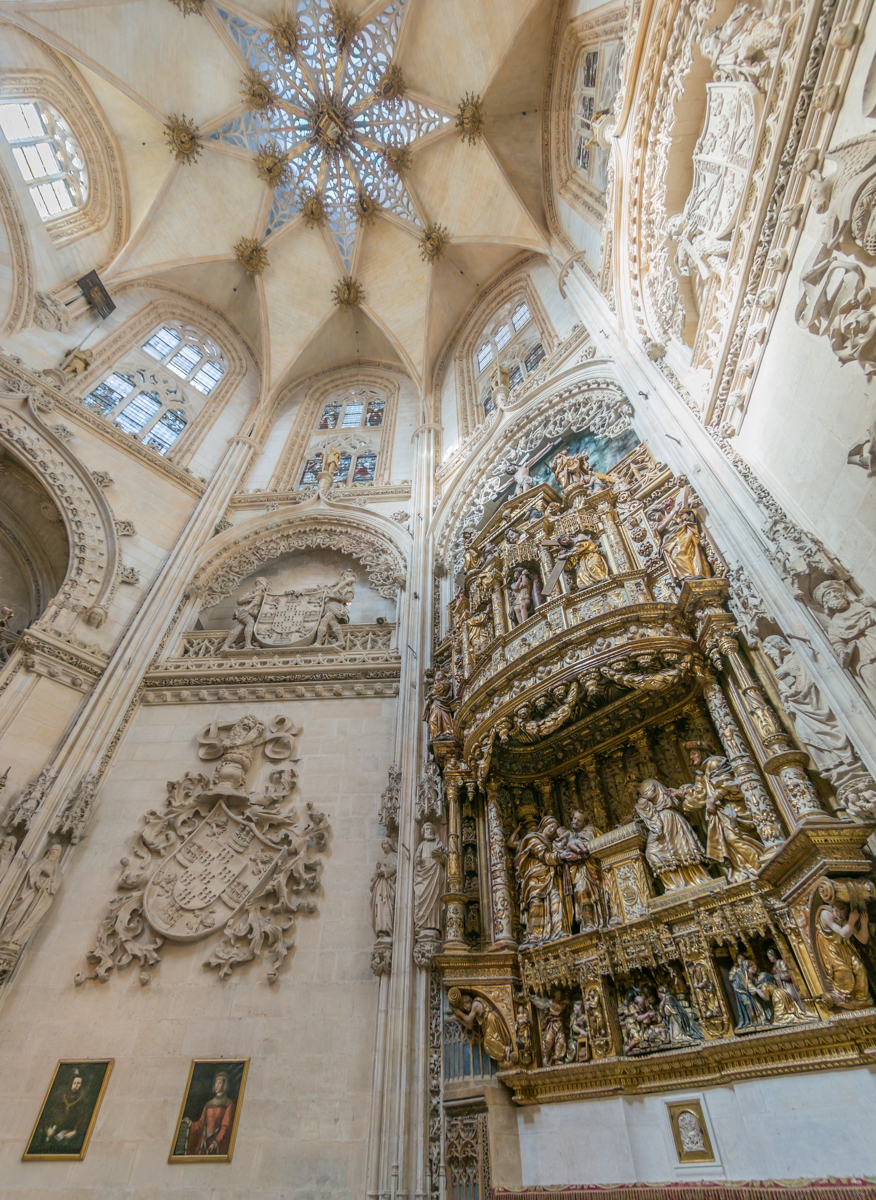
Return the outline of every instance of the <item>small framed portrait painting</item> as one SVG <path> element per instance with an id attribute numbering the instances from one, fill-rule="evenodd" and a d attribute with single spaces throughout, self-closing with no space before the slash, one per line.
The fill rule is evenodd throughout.
<path id="1" fill-rule="evenodd" d="M 231 1162 L 249 1064 L 249 1060 L 196 1060 L 192 1063 L 169 1159 L 170 1163 L 214 1161 Z"/>
<path id="2" fill-rule="evenodd" d="M 62 1060 L 58 1064 L 23 1156 L 23 1161 L 58 1160 L 84 1160 L 88 1145 L 113 1065 L 114 1059 L 99 1060 Z"/>

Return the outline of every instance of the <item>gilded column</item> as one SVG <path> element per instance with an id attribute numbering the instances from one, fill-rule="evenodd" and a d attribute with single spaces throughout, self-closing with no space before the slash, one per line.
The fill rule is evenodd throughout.
<path id="1" fill-rule="evenodd" d="M 506 836 L 502 818 L 498 784 L 491 780 L 486 785 L 487 803 L 486 807 L 490 868 L 490 883 L 492 910 L 492 937 L 491 948 L 498 950 L 512 950 L 517 948 L 513 933 L 513 900 L 511 876 L 506 843 Z"/>
<path id="2" fill-rule="evenodd" d="M 504 598 L 502 586 L 501 570 L 495 565 L 488 576 L 492 605 L 494 629 L 495 636 L 500 636 L 508 632 Z"/>
<path id="3" fill-rule="evenodd" d="M 444 953 L 460 953 L 469 951 L 465 936 L 465 901 L 461 841 L 461 823 L 459 799 L 460 784 L 457 779 L 445 780 L 448 816 L 448 830 L 447 891 L 443 897 L 446 910 Z"/>
<path id="4" fill-rule="evenodd" d="M 704 698 L 726 754 L 761 838 L 765 845 L 776 845 L 784 840 L 778 818 L 770 796 L 756 769 L 736 720 L 731 713 L 722 689 L 714 675 L 707 673 L 704 680 Z"/>
<path id="5" fill-rule="evenodd" d="M 824 818 L 828 816 L 821 805 L 816 789 L 803 768 L 809 759 L 805 753 L 791 746 L 788 736 L 765 697 L 760 686 L 750 674 L 740 652 L 736 638 L 725 633 L 719 639 L 719 647 L 749 715 L 763 750 L 762 765 L 764 770 L 778 778 L 791 808 L 792 824 L 797 826 L 808 818 Z"/>

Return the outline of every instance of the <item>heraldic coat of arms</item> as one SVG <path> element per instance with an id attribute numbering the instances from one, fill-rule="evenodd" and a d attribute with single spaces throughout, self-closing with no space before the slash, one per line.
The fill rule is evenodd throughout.
<path id="1" fill-rule="evenodd" d="M 329 830 L 326 816 L 306 804 L 303 816 L 290 801 L 297 782 L 291 762 L 297 734 L 282 715 L 268 724 L 249 714 L 232 723 L 215 721 L 198 735 L 200 759 L 219 761 L 211 776 L 190 774 L 169 783 L 163 811 L 150 810 L 135 841 L 132 858 L 123 858 L 118 891 L 102 919 L 95 948 L 87 954 L 94 971 L 76 976 L 77 984 L 91 977 L 105 982 L 113 968 L 139 963 L 141 983 L 149 980 L 149 970 L 159 962 L 163 941 L 194 942 L 223 929 L 223 936 L 205 963 L 225 978 L 240 964 L 268 953 L 268 978 L 272 983 L 293 941 L 287 935 L 300 911 L 313 912 L 316 903 L 308 897 L 318 890 L 321 864 L 317 856 L 326 846 Z M 271 768 L 261 792 L 248 789 L 257 751 L 261 751 Z"/>

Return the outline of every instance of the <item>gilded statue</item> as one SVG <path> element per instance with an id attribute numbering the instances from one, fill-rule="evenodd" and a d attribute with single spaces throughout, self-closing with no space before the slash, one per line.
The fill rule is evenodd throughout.
<path id="1" fill-rule="evenodd" d="M 822 606 L 828 621 L 827 631 L 828 637 L 843 666 L 855 675 L 872 700 L 876 703 L 876 599 L 866 595 L 858 597 L 850 596 L 846 583 L 830 579 L 816 588 L 813 594 L 816 602 Z"/>
<path id="2" fill-rule="evenodd" d="M 666 1026 L 656 1010 L 656 1006 L 643 991 L 635 987 L 628 990 L 624 1003 L 618 1003 L 618 1015 L 623 1033 L 623 1053 L 627 1055 L 643 1054 L 666 1046 L 668 1040 Z"/>
<path id="3" fill-rule="evenodd" d="M 872 883 L 856 880 L 833 880 L 823 877 L 818 886 L 818 895 L 823 902 L 815 912 L 815 942 L 817 957 L 826 981 L 828 998 L 839 1008 L 861 1008 L 873 1002 L 863 961 L 853 942 L 862 947 L 870 942 L 868 904 L 876 892 Z"/>
<path id="4" fill-rule="evenodd" d="M 542 1049 L 544 1065 L 557 1065 L 564 1061 L 567 1051 L 567 1039 L 564 1025 L 563 1014 L 567 1005 L 561 993 L 557 992 L 551 999 L 534 996 L 530 997 L 534 1006 L 544 1013 L 542 1020 Z"/>
<path id="5" fill-rule="evenodd" d="M 695 783 L 683 786 L 675 794 L 681 798 L 683 811 L 703 814 L 707 833 L 706 856 L 724 867 L 729 881 L 733 883 L 756 877 L 764 847 L 751 831 L 745 833 L 740 825 L 752 830 L 753 826 L 740 789 L 727 759 L 720 756 L 709 756 L 696 773 Z M 694 747 L 690 755 L 697 767 L 699 755 Z"/>
<path id="6" fill-rule="evenodd" d="M 666 985 L 659 985 L 658 990 L 658 1012 L 663 1019 L 668 1041 L 673 1044 L 680 1044 L 701 1042 L 705 1040 L 705 1036 L 693 1011 L 687 1003 L 672 993 Z"/>
<path id="7" fill-rule="evenodd" d="M 511 617 L 515 625 L 521 625 L 531 616 L 542 601 L 539 579 L 536 573 L 528 568 L 520 566 L 514 568 L 509 585 Z"/>
<path id="8" fill-rule="evenodd" d="M 584 1010 L 584 1000 L 579 1000 L 574 1003 L 569 1022 L 569 1030 L 567 1051 L 565 1060 L 567 1063 L 588 1061 L 589 1055 L 589 1032 L 587 1016 Z"/>
<path id="9" fill-rule="evenodd" d="M 451 703 L 453 690 L 451 682 L 443 671 L 437 670 L 433 672 L 430 670 L 426 672 L 427 682 L 426 706 L 423 719 L 428 726 L 430 740 L 453 739 L 453 724 Z"/>
<path id="10" fill-rule="evenodd" d="M 553 567 L 545 583 L 544 595 L 549 596 L 554 590 L 561 577 L 567 569 L 574 569 L 576 588 L 583 588 L 608 577 L 609 573 L 608 565 L 596 541 L 589 534 L 581 532 L 575 535 L 562 532 L 555 540 L 542 542 L 544 548 L 556 548 L 557 553 Z"/>
<path id="11" fill-rule="evenodd" d="M 563 875 L 563 893 L 566 910 L 566 918 L 570 928 L 573 920 L 578 924 L 579 932 L 597 928 L 601 922 L 601 891 L 598 877 L 590 864 L 590 842 L 598 833 L 593 826 L 587 824 L 585 814 L 576 810 L 572 815 L 569 828 L 559 828 L 554 844 L 560 853 Z"/>
<path id="12" fill-rule="evenodd" d="M 666 890 L 670 891 L 710 881 L 702 865 L 705 854 L 697 836 L 685 818 L 678 812 L 672 791 L 656 780 L 646 779 L 639 784 L 635 813 L 647 830 L 645 857 L 655 875 L 660 879 Z"/>
<path id="13" fill-rule="evenodd" d="M 552 463 L 552 469 L 564 494 L 573 488 L 582 487 L 591 495 L 614 482 L 611 476 L 593 471 L 590 465 L 588 455 L 584 450 L 577 454 L 571 454 L 564 448 L 559 451 Z"/>
<path id="14" fill-rule="evenodd" d="M 533 1046 L 532 1023 L 528 1005 L 522 997 L 523 1001 L 517 1009 L 515 1028 L 516 1061 L 520 1064 L 526 1066 L 531 1065 L 533 1061 Z"/>
<path id="15" fill-rule="evenodd" d="M 768 1024 L 767 1014 L 757 990 L 757 971 L 754 962 L 740 951 L 736 956 L 736 961 L 729 974 L 730 985 L 736 1002 L 738 1017 L 735 1033 L 750 1031 Z"/>
<path id="16" fill-rule="evenodd" d="M 341 450 L 336 446 L 329 446 L 326 451 L 322 468 L 322 473 L 328 473 L 333 479 L 340 466 L 341 460 Z"/>
<path id="17" fill-rule="evenodd" d="M 709 578 L 714 575 L 705 550 L 705 541 L 695 509 L 688 501 L 686 487 L 674 497 L 666 497 L 662 503 L 662 511 L 651 517 L 654 524 L 654 529 L 660 540 L 660 546 L 672 574 L 675 579 L 692 578 Z"/>
<path id="18" fill-rule="evenodd" d="M 465 1030 L 479 1036 L 488 1055 L 498 1062 L 504 1062 L 509 1055 L 510 1047 L 503 1023 L 493 1008 L 476 995 L 461 993 L 460 989 L 454 987 L 448 990 L 448 1001 L 456 1019 Z"/>
<path id="19" fill-rule="evenodd" d="M 517 843 L 516 836 L 509 841 L 509 847 L 518 846 L 514 864 L 520 890 L 520 905 L 526 929 L 526 944 L 531 945 L 554 941 L 566 936 L 570 933 L 562 900 L 560 877 L 561 857 L 554 844 L 559 828 L 557 820 L 551 816 L 544 816 L 537 828 L 523 835 Z"/>
<path id="20" fill-rule="evenodd" d="M 755 980 L 754 989 L 758 996 L 770 1006 L 770 1024 L 775 1025 L 790 1025 L 809 1020 L 805 1010 L 801 1012 L 790 994 L 770 972 L 760 972 Z"/>
<path id="21" fill-rule="evenodd" d="M 776 981 L 790 997 L 795 1007 L 802 1016 L 807 1016 L 804 1004 L 786 963 L 775 949 L 771 948 L 767 950 L 767 958 L 770 964 L 770 973 Z"/>

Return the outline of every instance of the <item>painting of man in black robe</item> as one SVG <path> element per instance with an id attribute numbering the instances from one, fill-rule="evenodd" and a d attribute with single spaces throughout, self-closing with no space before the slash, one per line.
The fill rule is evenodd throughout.
<path id="1" fill-rule="evenodd" d="M 249 1060 L 195 1060 L 192 1065 L 188 1084 L 169 1161 L 176 1162 L 209 1160 L 231 1162 L 234 1142 Z"/>
<path id="2" fill-rule="evenodd" d="M 43 1159 L 83 1159 L 114 1060 L 86 1061 L 63 1061 L 59 1063 L 23 1158 L 27 1161 Z"/>

